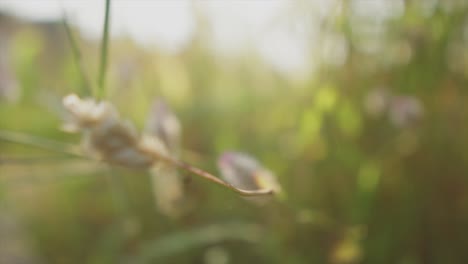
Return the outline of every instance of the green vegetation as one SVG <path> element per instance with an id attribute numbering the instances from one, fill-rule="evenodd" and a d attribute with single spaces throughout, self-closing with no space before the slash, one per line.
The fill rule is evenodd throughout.
<path id="1" fill-rule="evenodd" d="M 0 41 L 8 40 L 9 63 L 0 62 L 0 108 L 0 256 L 16 253 L 39 263 L 370 263 L 418 264 L 423 263 L 468 263 L 468 227 L 468 5 L 461 1 L 434 1 L 433 7 L 424 1 L 402 1 L 402 9 L 383 19 L 357 12 L 353 1 L 346 1 L 320 26 L 322 42 L 312 53 L 319 67 L 304 78 L 292 78 L 278 72 L 251 53 L 224 59 L 206 46 L 209 28 L 201 22 L 190 45 L 175 55 L 140 48 L 128 40 L 103 38 L 102 47 L 81 38 L 78 31 L 61 23 L 28 24 L 4 15 L 0 18 Z M 228 190 L 182 171 L 190 204 L 180 217 L 169 217 L 158 211 L 153 198 L 149 173 L 145 170 L 116 167 L 68 155 L 77 151 L 81 136 L 60 131 L 64 113 L 60 98 L 69 93 L 87 94 L 90 90 L 114 103 L 124 118 L 132 120 L 141 131 L 153 100 L 164 97 L 182 124 L 182 160 L 217 175 L 216 159 L 226 150 L 237 150 L 251 154 L 276 175 L 283 191 L 282 197 L 259 206 Z M 22 233 L 3 233 L 7 225 L 2 220 L 5 215 L 13 216 Z M 19 240 L 27 244 L 23 250 L 2 253 L 2 245 Z M 10 79 L 17 79 L 17 88 L 6 85 Z M 290 16 L 302 16 L 306 6 Z M 15 98 L 13 90 L 20 88 L 21 94 Z"/>

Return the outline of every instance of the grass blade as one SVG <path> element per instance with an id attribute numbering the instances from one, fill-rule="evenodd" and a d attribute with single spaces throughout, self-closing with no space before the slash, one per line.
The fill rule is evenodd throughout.
<path id="1" fill-rule="evenodd" d="M 109 27 L 110 5 L 111 0 L 106 0 L 104 24 L 102 40 L 101 44 L 101 48 L 100 65 L 99 72 L 98 87 L 97 98 L 100 99 L 104 98 L 106 95 L 106 84 L 105 79 L 106 81 L 106 76 L 108 56 L 108 49 Z"/>
<path id="2" fill-rule="evenodd" d="M 148 263 L 155 263 L 156 260 L 175 255 L 180 254 L 194 248 L 202 247 L 207 245 L 219 243 L 228 240 L 235 240 L 253 243 L 258 242 L 262 237 L 262 229 L 257 225 L 253 224 L 231 223 L 220 224 L 203 227 L 190 230 L 184 230 L 173 233 L 165 237 L 143 244 L 138 253 L 137 258 L 132 260 L 131 263 L 137 263 L 141 264 Z"/>
<path id="3" fill-rule="evenodd" d="M 9 131 L 4 130 L 0 130 L 0 140 L 20 144 L 22 144 L 39 148 L 72 156 L 82 158 L 88 158 L 82 154 L 82 153 L 72 146 L 65 144 L 61 142 L 32 135 Z"/>
<path id="4" fill-rule="evenodd" d="M 72 31 L 68 23 L 67 17 L 65 13 L 65 11 L 63 11 L 63 16 L 62 23 L 64 27 L 66 34 L 68 40 L 70 44 L 74 61 L 79 72 L 82 84 L 81 89 L 84 95 L 89 96 L 93 95 L 92 94 L 92 87 L 88 77 L 84 69 L 82 62 L 82 56 L 76 40 L 73 35 Z"/>

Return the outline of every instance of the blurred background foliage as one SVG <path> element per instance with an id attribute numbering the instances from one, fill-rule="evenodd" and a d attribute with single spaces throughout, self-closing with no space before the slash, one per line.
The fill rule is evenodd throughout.
<path id="1" fill-rule="evenodd" d="M 112 39 L 108 80 L 109 98 L 124 116 L 141 128 L 153 99 L 163 97 L 178 115 L 183 127 L 183 160 L 215 173 L 217 156 L 226 150 L 240 150 L 253 155 L 276 174 L 285 193 L 284 197 L 259 207 L 226 190 L 194 177 L 190 178 L 187 191 L 193 204 L 190 211 L 180 218 L 166 217 L 155 209 L 147 172 L 111 167 L 89 161 L 74 159 L 41 149 L 0 140 L 0 258 L 2 263 L 353 263 L 468 263 L 468 109 L 466 88 L 468 83 L 468 4 L 464 1 L 386 1 L 385 12 L 376 12 L 367 1 L 341 1 L 319 27 L 320 36 L 310 58 L 317 66 L 301 76 L 283 74 L 262 61 L 257 54 L 248 50 L 235 56 L 221 56 L 206 47 L 211 28 L 202 15 L 197 15 L 197 28 L 192 41 L 181 53 L 169 54 L 139 47 L 129 39 Z M 53 140 L 41 143 L 51 146 L 60 142 L 78 145 L 79 136 L 66 134 L 59 129 L 62 113 L 59 98 L 71 92 L 81 93 L 87 84 L 81 78 L 61 21 L 31 23 L 1 13 L 0 23 L 0 129 L 25 133 L 27 138 L 38 136 Z M 83 67 L 92 85 L 98 71 L 99 44 L 82 38 L 77 30 L 72 30 L 82 54 Z M 305 0 L 286 12 L 285 21 L 298 16 L 305 16 L 312 7 Z"/>

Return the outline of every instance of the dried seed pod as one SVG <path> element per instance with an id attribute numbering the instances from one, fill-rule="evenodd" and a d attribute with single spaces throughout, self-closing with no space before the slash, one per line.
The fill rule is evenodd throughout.
<path id="1" fill-rule="evenodd" d="M 140 137 L 131 123 L 125 120 L 121 120 L 117 111 L 109 102 L 97 102 L 92 99 L 81 99 L 77 96 L 73 94 L 67 96 L 63 99 L 63 103 L 69 114 L 68 122 L 64 127 L 66 130 L 74 132 L 83 132 L 83 143 L 87 152 L 96 157 L 107 162 L 133 167 L 147 168 L 155 162 L 155 157 L 150 153 L 155 153 L 161 155 L 167 155 L 167 150 L 157 137 Z"/>
<path id="2" fill-rule="evenodd" d="M 152 184 L 152 188 L 154 195 L 156 204 L 160 212 L 168 216 L 175 217 L 181 216 L 184 212 L 187 206 L 187 202 L 185 194 L 183 181 L 180 174 L 178 172 L 174 167 L 163 163 L 153 165 L 150 169 Z"/>
<path id="3" fill-rule="evenodd" d="M 252 190 L 271 189 L 276 194 L 281 193 L 281 187 L 272 172 L 263 167 L 262 165 L 252 157 L 246 154 L 238 152 L 226 152 L 221 155 L 218 161 L 218 166 L 224 180 L 237 188 L 247 190 Z M 266 200 L 259 197 L 255 197 L 248 200 L 253 200 L 262 203 Z"/>
<path id="4" fill-rule="evenodd" d="M 159 164 L 152 167 L 150 171 L 153 185 L 153 190 L 158 207 L 161 212 L 167 215 L 174 217 L 180 216 L 186 208 L 187 204 L 184 182 L 182 177 L 178 172 L 176 168 L 172 166 L 167 166 L 167 164 Z M 179 120 L 166 103 L 162 100 L 156 100 L 152 107 L 147 119 L 145 131 L 150 135 L 160 139 L 168 150 L 171 157 L 178 158 L 180 151 L 181 126 Z"/>
<path id="5" fill-rule="evenodd" d="M 169 107 L 163 100 L 160 99 L 155 101 L 148 116 L 146 123 L 145 131 L 149 134 L 154 135 L 161 139 L 164 143 L 171 154 L 175 156 L 179 156 L 180 148 L 181 130 L 181 126 L 177 116 L 173 113 Z"/>
<path id="6" fill-rule="evenodd" d="M 183 169 L 205 179 L 245 196 L 257 196 L 270 195 L 275 191 L 279 192 L 279 186 L 271 173 L 264 169 L 259 169 L 253 176 L 258 189 L 248 190 L 234 187 L 209 173 L 177 159 L 168 151 L 166 146 L 156 134 L 139 136 L 134 128 L 129 122 L 121 120 L 116 109 L 108 102 L 97 102 L 92 99 L 81 99 L 73 94 L 63 98 L 63 103 L 69 114 L 65 128 L 71 132 L 83 132 L 83 141 L 89 154 L 107 162 L 128 166 L 142 168 L 152 168 L 154 181 L 157 186 L 155 190 L 160 188 L 177 189 L 182 188 L 174 193 L 182 193 L 183 184 L 176 171 L 172 173 L 161 173 L 157 176 L 156 166 L 165 165 L 170 167 Z M 174 179 L 161 181 L 162 174 L 170 176 L 175 174 Z M 171 203 L 175 200 L 171 194 L 167 200 Z M 174 185 L 168 188 L 169 182 Z"/>

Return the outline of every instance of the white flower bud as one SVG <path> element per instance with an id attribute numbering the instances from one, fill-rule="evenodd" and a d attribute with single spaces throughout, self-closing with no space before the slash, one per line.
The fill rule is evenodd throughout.
<path id="1" fill-rule="evenodd" d="M 137 131 L 130 122 L 119 119 L 119 115 L 116 109 L 108 102 L 97 102 L 92 99 L 81 99 L 77 96 L 73 94 L 66 96 L 63 100 L 63 104 L 70 114 L 68 123 L 65 127 L 77 132 L 83 132 L 83 139 L 87 151 L 98 158 L 108 162 L 126 166 L 139 167 L 147 167 L 155 162 L 155 158 L 150 153 L 158 153 L 162 155 L 166 154 L 164 147 L 159 146 L 154 142 L 158 139 L 153 139 L 150 145 L 147 139 L 139 137 Z"/>

